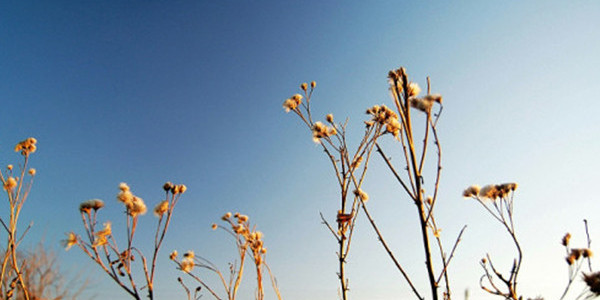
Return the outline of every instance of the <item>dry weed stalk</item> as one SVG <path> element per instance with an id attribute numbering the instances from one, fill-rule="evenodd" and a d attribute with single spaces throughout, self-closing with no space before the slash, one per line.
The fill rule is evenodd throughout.
<path id="1" fill-rule="evenodd" d="M 22 268 L 26 263 L 26 261 L 19 261 L 17 248 L 30 228 L 31 228 L 31 223 L 19 236 L 18 231 L 18 220 L 23 206 L 30 192 L 36 172 L 35 168 L 27 169 L 30 154 L 34 153 L 37 148 L 35 138 L 31 137 L 20 142 L 15 147 L 15 152 L 20 153 L 23 157 L 23 162 L 19 170 L 13 170 L 13 165 L 8 165 L 5 172 L 0 172 L 0 180 L 7 194 L 9 209 L 9 219 L 7 224 L 4 219 L 0 218 L 0 222 L 7 233 L 6 251 L 3 253 L 0 274 L 0 279 L 1 285 L 0 296 L 3 300 L 12 298 L 19 285 L 23 299 L 30 299 L 26 282 L 23 277 Z M 10 283 L 7 288 L 4 283 L 10 280 Z M 26 176 L 29 176 L 29 180 L 26 180 Z"/>
<path id="2" fill-rule="evenodd" d="M 566 255 L 565 260 L 568 266 L 568 282 L 560 299 L 561 300 L 565 298 L 570 288 L 579 274 L 587 286 L 587 289 L 580 293 L 575 299 L 579 299 L 585 296 L 585 299 L 589 299 L 594 298 L 600 295 L 600 272 L 593 272 L 591 260 L 593 253 L 591 250 L 591 242 L 589 233 L 587 220 L 584 220 L 587 242 L 587 248 L 571 248 L 571 233 L 566 233 L 562 238 L 561 243 L 565 250 Z M 581 270 L 586 261 L 589 269 L 589 273 L 585 273 Z"/>
<path id="3" fill-rule="evenodd" d="M 429 283 L 433 300 L 438 298 L 438 287 L 443 279 L 445 284 L 444 298 L 450 299 L 450 287 L 447 273 L 448 267 L 465 228 L 461 230 L 449 255 L 444 250 L 440 236 L 441 229 L 437 226 L 434 211 L 441 173 L 441 148 L 439 144 L 436 127 L 442 108 L 442 97 L 438 94 L 431 94 L 428 79 L 428 94 L 419 98 L 420 87 L 409 80 L 404 68 L 389 71 L 390 88 L 393 96 L 395 111 L 385 106 L 374 105 L 365 112 L 372 117 L 366 124 L 365 132 L 355 152 L 351 155 L 348 150 L 346 140 L 345 124 L 335 124 L 331 114 L 325 116 L 329 127 L 320 122 L 313 122 L 310 107 L 310 100 L 315 84 L 311 83 L 310 93 L 306 83 L 301 85 L 307 103 L 302 103 L 303 95 L 297 94 L 286 100 L 283 105 L 284 109 L 296 113 L 312 132 L 314 141 L 321 145 L 334 167 L 341 193 L 341 206 L 337 218 L 338 228 L 336 232 L 322 216 L 322 219 L 339 243 L 339 276 L 343 300 L 347 300 L 348 283 L 345 278 L 344 267 L 358 210 L 362 209 L 387 253 L 417 298 L 424 299 L 391 250 L 366 206 L 367 195 L 361 188 L 372 151 L 376 148 L 397 181 L 417 207 Z M 398 172 L 377 142 L 379 137 L 387 133 L 394 137 L 401 145 L 405 175 Z M 437 167 L 432 196 L 426 197 L 423 173 L 428 148 L 432 141 L 437 150 Z M 418 149 L 414 135 L 411 107 L 425 114 L 425 127 L 422 147 Z M 431 240 L 434 236 L 439 252 L 442 269 L 438 274 L 434 270 Z M 431 113 L 436 103 L 439 109 L 436 113 Z M 353 196 L 353 201 L 348 205 L 347 196 Z M 365 164 L 358 167 L 363 159 Z M 349 194 L 351 187 L 355 192 Z"/>
<path id="4" fill-rule="evenodd" d="M 517 256 L 514 260 L 508 277 L 502 274 L 493 263 L 489 254 L 481 260 L 480 264 L 484 270 L 484 274 L 480 280 L 480 287 L 484 290 L 491 294 L 500 296 L 509 299 L 518 300 L 523 298 L 517 292 L 518 276 L 522 261 L 523 253 L 519 242 L 516 236 L 513 215 L 513 207 L 514 193 L 518 185 L 515 183 L 505 183 L 503 184 L 493 184 L 487 185 L 482 188 L 476 185 L 469 186 L 463 193 L 464 198 L 471 198 L 477 201 L 491 214 L 493 218 L 500 222 L 509 234 L 517 250 Z M 496 285 L 494 278 L 498 279 L 505 285 L 506 290 Z"/>
<path id="5" fill-rule="evenodd" d="M 166 195 L 164 200 L 157 204 L 154 209 L 154 213 L 158 220 L 154 240 L 154 247 L 149 269 L 146 257 L 142 253 L 133 243 L 134 236 L 136 231 L 139 217 L 146 213 L 147 209 L 143 200 L 132 193 L 129 186 L 124 183 L 120 184 L 117 199 L 125 205 L 126 227 L 127 239 L 125 249 L 121 251 L 112 232 L 111 222 L 105 222 L 103 229 L 98 229 L 97 214 L 100 209 L 104 207 L 104 202 L 97 199 L 88 200 L 80 204 L 80 211 L 85 232 L 85 239 L 72 232 L 68 233 L 68 237 L 64 242 L 67 250 L 75 244 L 85 253 L 114 281 L 131 296 L 136 299 L 141 299 L 140 290 L 134 279 L 132 264 L 135 260 L 135 252 L 140 258 L 146 285 L 141 288 L 147 289 L 147 295 L 149 299 L 154 299 L 154 279 L 157 256 L 169 226 L 173 211 L 181 196 L 188 189 L 184 184 L 177 185 L 167 182 L 163 187 Z"/>
<path id="6" fill-rule="evenodd" d="M 178 261 L 178 254 L 176 250 L 171 253 L 170 257 L 176 264 L 178 269 L 192 277 L 199 285 L 195 290 L 194 299 L 198 298 L 197 293 L 204 287 L 216 300 L 224 299 L 199 276 L 191 272 L 196 267 L 209 270 L 217 275 L 225 291 L 228 300 L 232 300 L 236 299 L 238 289 L 243 277 L 246 255 L 250 256 L 254 264 L 257 277 L 257 281 L 256 300 L 264 300 L 263 273 L 263 267 L 265 267 L 270 277 L 272 286 L 279 300 L 281 300 L 281 296 L 275 279 L 265 259 L 267 249 L 264 245 L 263 236 L 262 232 L 256 230 L 256 226 L 252 226 L 248 216 L 237 213 L 233 215 L 227 212 L 221 219 L 229 225 L 228 227 L 212 224 L 213 231 L 220 227 L 234 237 L 238 254 L 240 260 L 239 265 L 235 263 L 230 264 L 229 273 L 229 277 L 227 280 L 221 271 L 212 263 L 208 260 L 195 255 L 193 251 L 189 251 L 184 254 L 182 259 Z M 179 277 L 179 281 L 185 290 L 189 300 L 192 299 L 190 290 Z"/>
<path id="7" fill-rule="evenodd" d="M 377 139 L 385 133 L 390 133 L 397 137 L 400 126 L 397 115 L 385 106 L 375 106 L 369 109 L 368 113 L 373 116 L 368 122 L 363 136 L 356 150 L 351 153 L 348 147 L 346 137 L 346 123 L 335 123 L 332 113 L 325 116 L 327 125 L 319 121 L 313 121 L 312 114 L 310 107 L 312 94 L 316 85 L 314 81 L 310 83 L 310 91 L 307 83 L 303 83 L 300 87 L 305 95 L 295 94 L 284 102 L 283 107 L 288 112 L 292 111 L 301 119 L 312 133 L 313 141 L 320 145 L 332 164 L 340 191 L 340 206 L 336 216 L 337 229 L 336 231 L 321 213 L 322 222 L 328 227 L 338 244 L 338 252 L 339 270 L 337 274 L 339 278 L 342 298 L 347 300 L 348 282 L 345 272 L 345 266 L 351 243 L 358 211 L 368 201 L 368 194 L 361 189 L 367 170 L 370 157 Z M 305 103 L 301 100 L 305 98 Z"/>

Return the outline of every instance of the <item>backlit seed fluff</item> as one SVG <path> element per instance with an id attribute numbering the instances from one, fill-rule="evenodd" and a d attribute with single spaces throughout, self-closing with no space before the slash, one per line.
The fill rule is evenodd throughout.
<path id="1" fill-rule="evenodd" d="M 307 91 L 308 85 L 307 83 L 302 83 L 300 87 L 303 91 Z"/>
<path id="2" fill-rule="evenodd" d="M 134 196 L 128 189 L 126 190 L 121 190 L 121 191 L 117 196 L 117 200 L 123 203 L 128 207 L 133 200 Z"/>
<path id="3" fill-rule="evenodd" d="M 12 176 L 7 178 L 3 186 L 6 191 L 12 191 L 17 185 L 17 180 L 13 177 Z"/>
<path id="4" fill-rule="evenodd" d="M 129 191 L 130 189 L 130 187 L 126 184 L 128 183 L 122 182 L 119 185 L 119 189 L 122 191 Z"/>
<path id="5" fill-rule="evenodd" d="M 442 96 L 439 94 L 428 94 L 423 97 L 424 100 L 430 102 L 436 102 L 441 104 L 442 102 Z"/>
<path id="6" fill-rule="evenodd" d="M 433 102 L 429 101 L 427 101 L 424 99 L 413 96 L 409 98 L 410 104 L 410 106 L 421 111 L 426 113 L 430 112 L 431 108 L 432 108 Z"/>
<path id="7" fill-rule="evenodd" d="M 326 117 L 327 122 L 332 123 L 333 123 L 334 119 L 333 120 L 333 115 L 331 114 L 327 114 Z"/>
<path id="8" fill-rule="evenodd" d="M 133 199 L 130 205 L 128 205 L 128 213 L 132 216 L 134 217 L 138 215 L 143 215 L 147 212 L 147 208 L 142 198 L 136 197 L 138 196 L 133 196 Z"/>
<path id="9" fill-rule="evenodd" d="M 28 174 L 32 176 L 35 176 L 36 172 L 36 169 L 35 168 L 31 168 L 28 170 Z"/>
<path id="10" fill-rule="evenodd" d="M 297 109 L 298 103 L 292 99 L 286 99 L 283 104 L 283 108 L 284 108 L 286 112 Z"/>
<path id="11" fill-rule="evenodd" d="M 421 89 L 417 83 L 411 82 L 410 82 L 408 86 L 407 92 L 408 92 L 409 97 L 417 96 L 421 91 Z"/>
<path id="12" fill-rule="evenodd" d="M 472 197 L 476 197 L 479 193 L 481 189 L 478 185 L 472 185 L 463 191 L 463 197 L 467 198 Z"/>
<path id="13" fill-rule="evenodd" d="M 195 264 L 194 264 L 193 260 L 188 259 L 184 259 L 181 263 L 181 270 L 184 272 L 188 273 L 192 271 L 194 267 Z"/>
<path id="14" fill-rule="evenodd" d="M 163 200 L 155 206 L 154 211 L 155 216 L 160 217 L 164 215 L 164 213 L 168 211 L 169 207 L 169 201 L 167 200 Z"/>

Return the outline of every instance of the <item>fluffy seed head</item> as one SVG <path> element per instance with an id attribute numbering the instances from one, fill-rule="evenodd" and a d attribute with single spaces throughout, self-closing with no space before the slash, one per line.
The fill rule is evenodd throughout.
<path id="1" fill-rule="evenodd" d="M 472 197 L 476 197 L 479 193 L 481 189 L 478 185 L 472 185 L 463 191 L 463 197 L 467 198 Z"/>
<path id="2" fill-rule="evenodd" d="M 6 179 L 4 184 L 3 186 L 4 190 L 9 191 L 9 192 L 13 190 L 17 185 L 17 180 L 13 177 L 11 176 Z"/>
<path id="3" fill-rule="evenodd" d="M 169 207 L 169 201 L 167 200 L 163 200 L 155 206 L 154 211 L 155 216 L 160 217 L 164 215 L 164 213 L 168 211 Z"/>

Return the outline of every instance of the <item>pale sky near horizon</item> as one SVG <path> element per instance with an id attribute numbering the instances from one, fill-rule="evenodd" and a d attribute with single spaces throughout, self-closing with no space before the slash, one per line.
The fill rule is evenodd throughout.
<path id="1" fill-rule="evenodd" d="M 102 221 L 112 220 L 115 233 L 122 224 L 122 206 L 115 200 L 119 182 L 125 182 L 151 206 L 160 201 L 165 180 L 188 185 L 162 250 L 156 286 L 159 300 L 185 297 L 175 278 L 180 275 L 167 258 L 169 251 L 191 249 L 227 270 L 227 262 L 234 258 L 233 243 L 224 232 L 213 232 L 209 226 L 227 211 L 246 213 L 265 235 L 269 263 L 278 280 L 284 299 L 337 299 L 336 243 L 319 220 L 319 211 L 333 221 L 337 210 L 338 190 L 328 161 L 300 120 L 282 110 L 282 101 L 299 91 L 300 82 L 317 81 L 312 106 L 317 117 L 331 112 L 339 120 L 349 117 L 349 137 L 354 143 L 361 133 L 364 109 L 375 104 L 390 104 L 386 78 L 388 70 L 404 66 L 413 80 L 423 86 L 430 75 L 434 92 L 444 95 L 444 110 L 438 127 L 444 155 L 438 219 L 446 245 L 450 245 L 463 225 L 469 225 L 449 270 L 456 299 L 462 299 L 467 288 L 471 299 L 495 299 L 479 290 L 480 260 L 487 252 L 507 267 L 515 253 L 508 237 L 477 203 L 462 199 L 461 192 L 467 185 L 515 181 L 520 184 L 515 201 L 517 229 L 525 254 L 520 286 L 525 297 L 559 298 L 568 276 L 560 239 L 569 230 L 576 245 L 585 246 L 584 218 L 590 222 L 592 250 L 600 239 L 600 202 L 594 192 L 600 160 L 600 126 L 598 122 L 600 86 L 600 1 L 349 1 L 343 2 L 325 1 L 100 1 L 0 2 L 0 165 L 18 164 L 18 155 L 12 151 L 17 142 L 32 135 L 38 139 L 38 149 L 30 163 L 38 172 L 31 195 L 22 212 L 21 225 L 34 224 L 22 247 L 29 247 L 41 239 L 59 253 L 61 265 L 75 273 L 82 267 L 93 282 L 82 298 L 128 299 L 78 248 L 64 253 L 59 243 L 67 231 L 83 232 L 77 207 L 81 201 L 98 197 L 108 204 L 101 214 Z M 370 209 L 416 284 L 428 296 L 415 210 L 376 156 L 364 188 L 371 195 Z M 385 300 L 412 298 L 410 290 L 390 262 L 365 219 L 361 217 L 347 266 L 351 299 Z M 137 239 L 146 254 L 151 250 L 153 215 L 144 216 Z M 247 270 L 240 300 L 252 299 L 252 272 Z M 583 287 L 578 280 L 570 295 L 574 297 Z M 397 151 L 390 145 L 390 155 L 400 158 Z"/>

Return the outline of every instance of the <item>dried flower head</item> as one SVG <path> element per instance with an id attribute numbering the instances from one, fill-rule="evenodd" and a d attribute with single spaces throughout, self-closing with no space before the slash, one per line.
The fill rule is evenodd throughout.
<path id="1" fill-rule="evenodd" d="M 194 251 L 190 250 L 188 250 L 183 256 L 185 257 L 183 258 L 188 258 L 192 259 L 196 256 L 195 255 Z"/>
<path id="2" fill-rule="evenodd" d="M 7 165 L 7 169 L 10 171 L 13 169 L 13 165 L 12 164 L 8 164 L 10 165 Z"/>
<path id="3" fill-rule="evenodd" d="M 119 185 L 119 189 L 124 192 L 126 191 L 130 191 L 130 188 L 127 183 L 123 182 L 122 181 Z"/>
<path id="4" fill-rule="evenodd" d="M 247 222 L 249 219 L 250 218 L 246 215 L 238 215 L 238 222 L 243 223 L 243 222 Z"/>
<path id="5" fill-rule="evenodd" d="M 108 236 L 112 234 L 111 223 L 112 222 L 108 222 L 104 223 L 104 228 L 101 230 L 96 232 L 95 235 L 99 237 L 104 237 Z"/>
<path id="6" fill-rule="evenodd" d="M 170 182 L 166 182 L 163 186 L 163 188 L 166 192 L 170 191 L 173 187 L 173 184 Z"/>
<path id="7" fill-rule="evenodd" d="M 32 176 L 35 176 L 36 172 L 36 169 L 35 168 L 31 168 L 28 170 L 28 174 Z"/>
<path id="8" fill-rule="evenodd" d="M 168 211 L 169 207 L 169 201 L 167 200 L 163 200 L 155 206 L 154 211 L 155 216 L 160 217 L 164 215 L 164 213 Z"/>
<path id="9" fill-rule="evenodd" d="M 9 192 L 13 190 L 17 185 L 17 179 L 13 178 L 15 177 L 9 176 L 5 181 L 3 185 L 4 190 L 5 190 Z"/>
<path id="10" fill-rule="evenodd" d="M 337 130 L 333 127 L 329 127 L 325 125 L 322 122 L 318 121 L 313 124 L 312 129 L 313 141 L 316 143 L 320 143 L 320 139 L 326 137 L 332 136 L 337 134 Z"/>
<path id="11" fill-rule="evenodd" d="M 30 154 L 35 152 L 37 148 L 36 145 L 37 141 L 35 138 L 31 137 L 18 143 L 15 147 L 15 152 L 20 152 L 23 156 L 27 156 Z"/>
<path id="12" fill-rule="evenodd" d="M 311 81 L 311 85 L 310 83 L 311 87 L 311 89 L 314 89 L 316 86 L 316 82 L 315 81 Z"/>
<path id="13" fill-rule="evenodd" d="M 78 240 L 77 236 L 73 232 L 69 232 L 67 235 L 67 239 L 61 241 L 66 250 L 68 251 L 72 246 L 77 244 Z"/>
<path id="14" fill-rule="evenodd" d="M 136 197 L 138 196 L 133 196 L 133 198 L 131 202 L 127 205 L 128 213 L 130 215 L 133 217 L 137 217 L 136 216 L 145 214 L 147 212 L 147 208 L 142 198 Z"/>
<path id="15" fill-rule="evenodd" d="M 571 240 L 571 235 L 570 233 L 566 233 L 564 237 L 563 237 L 561 242 L 563 246 L 568 246 L 569 244 L 570 238 Z"/>
<path id="16" fill-rule="evenodd" d="M 467 198 L 472 197 L 476 197 L 479 193 L 481 189 L 478 185 L 472 185 L 463 191 L 463 197 Z"/>
<path id="17" fill-rule="evenodd" d="M 333 123 L 334 119 L 332 114 L 327 114 L 326 117 L 327 122 L 329 123 Z"/>
<path id="18" fill-rule="evenodd" d="M 302 83 L 300 86 L 301 89 L 306 92 L 308 87 L 308 84 L 306 83 Z"/>
<path id="19" fill-rule="evenodd" d="M 98 199 L 92 199 L 84 201 L 80 204 L 79 208 L 80 212 L 85 213 L 90 213 L 92 209 L 96 211 L 104 207 L 104 203 L 102 200 Z"/>
<path id="20" fill-rule="evenodd" d="M 181 194 L 182 194 L 186 192 L 187 188 L 187 186 L 183 184 L 179 184 L 181 185 L 178 185 L 180 195 Z"/>
<path id="21" fill-rule="evenodd" d="M 230 212 L 228 212 L 222 216 L 222 220 L 226 221 L 230 219 L 232 217 L 232 213 Z"/>
<path id="22" fill-rule="evenodd" d="M 409 98 L 410 106 L 423 112 L 428 113 L 430 112 L 433 104 L 433 103 L 434 102 L 425 100 L 425 98 L 419 98 L 414 96 Z"/>
<path id="23" fill-rule="evenodd" d="M 487 185 L 480 189 L 479 193 L 479 197 L 481 197 L 491 199 L 493 200 L 497 198 L 498 196 L 498 190 L 496 189 L 496 185 Z"/>
<path id="24" fill-rule="evenodd" d="M 97 236 L 94 240 L 92 247 L 97 247 L 102 246 L 108 244 L 108 240 L 106 236 Z"/>
<path id="25" fill-rule="evenodd" d="M 170 260 L 174 260 L 176 259 L 178 255 L 178 251 L 177 250 L 173 250 L 169 255 Z"/>
<path id="26" fill-rule="evenodd" d="M 411 82 L 408 85 L 407 90 L 409 98 L 410 97 L 414 97 L 418 95 L 421 91 L 421 89 L 417 83 Z"/>
<path id="27" fill-rule="evenodd" d="M 132 205 L 130 204 L 133 202 L 134 196 L 128 188 L 127 186 L 127 189 L 123 190 L 122 188 L 121 191 L 117 196 L 117 200 L 121 202 L 127 206 L 127 207 Z"/>
<path id="28" fill-rule="evenodd" d="M 180 265 L 181 270 L 184 272 L 188 273 L 192 271 L 195 265 L 194 261 L 190 259 L 183 259 Z"/>
<path id="29" fill-rule="evenodd" d="M 212 231 L 213 230 L 216 230 L 218 227 L 219 226 L 215 223 L 214 222 L 211 226 Z"/>

